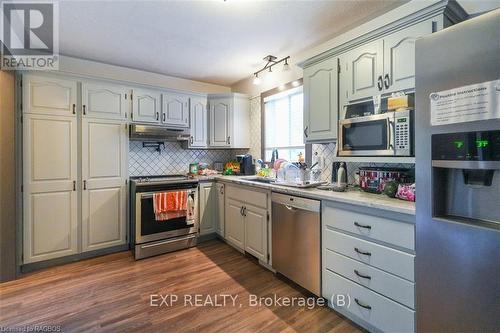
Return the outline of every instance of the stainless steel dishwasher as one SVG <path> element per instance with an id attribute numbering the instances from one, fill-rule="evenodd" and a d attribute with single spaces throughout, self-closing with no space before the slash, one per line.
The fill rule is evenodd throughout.
<path id="1" fill-rule="evenodd" d="M 316 295 L 321 297 L 320 234 L 321 227 L 320 220 L 320 201 L 282 194 L 272 193 L 272 265 L 275 270 Z"/>

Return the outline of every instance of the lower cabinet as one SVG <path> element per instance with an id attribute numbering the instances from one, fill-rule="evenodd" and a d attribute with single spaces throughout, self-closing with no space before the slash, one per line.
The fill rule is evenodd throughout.
<path id="1" fill-rule="evenodd" d="M 268 213 L 267 209 L 257 207 L 245 204 L 243 212 L 244 216 L 245 234 L 245 251 L 253 255 L 263 261 L 266 261 L 267 257 L 267 219 Z"/>
<path id="2" fill-rule="evenodd" d="M 241 250 L 245 250 L 245 229 L 244 222 L 245 224 L 243 213 L 244 203 L 233 199 L 227 199 L 225 208 L 226 222 L 225 239 L 232 245 Z"/>
<path id="3" fill-rule="evenodd" d="M 225 236 L 225 188 L 224 184 L 220 183 L 216 183 L 216 196 L 217 200 L 216 217 L 216 233 L 220 236 L 224 238 Z"/>
<path id="4" fill-rule="evenodd" d="M 123 162 L 127 161 L 128 148 L 127 125 L 121 121 L 100 119 L 82 119 L 82 164 L 81 168 L 83 181 L 82 194 L 82 251 L 90 251 L 125 244 L 127 229 L 126 223 L 127 205 L 127 184 L 128 164 Z"/>
<path id="5" fill-rule="evenodd" d="M 258 191 L 231 185 L 227 185 L 225 193 L 225 238 L 227 242 L 235 247 L 256 257 L 263 262 L 268 262 L 268 227 L 269 215 L 267 201 L 268 196 L 267 192 Z"/>
<path id="6" fill-rule="evenodd" d="M 216 220 L 217 198 L 216 185 L 212 182 L 208 183 L 201 183 L 199 187 L 199 215 L 200 231 L 200 235 L 204 235 L 216 232 Z"/>
<path id="7" fill-rule="evenodd" d="M 322 209 L 322 296 L 326 298 L 332 308 L 371 331 L 411 333 L 415 331 L 415 319 L 414 238 L 414 216 L 396 213 L 392 213 L 332 202 L 323 202 Z"/>

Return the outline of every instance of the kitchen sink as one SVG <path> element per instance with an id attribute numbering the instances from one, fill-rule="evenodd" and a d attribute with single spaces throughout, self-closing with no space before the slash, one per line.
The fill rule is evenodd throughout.
<path id="1" fill-rule="evenodd" d="M 274 180 L 269 178 L 261 177 L 255 177 L 251 178 L 245 178 L 244 180 L 255 182 L 257 182 L 269 184 L 274 182 Z"/>

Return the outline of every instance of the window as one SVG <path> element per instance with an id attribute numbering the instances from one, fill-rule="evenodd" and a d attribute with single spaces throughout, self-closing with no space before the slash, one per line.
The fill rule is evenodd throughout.
<path id="1" fill-rule="evenodd" d="M 297 161 L 300 152 L 305 156 L 305 146 L 303 142 L 303 99 L 302 86 L 282 92 L 264 98 L 264 147 L 265 161 L 271 161 L 272 151 L 274 148 L 278 149 L 278 157 L 291 161 Z"/>

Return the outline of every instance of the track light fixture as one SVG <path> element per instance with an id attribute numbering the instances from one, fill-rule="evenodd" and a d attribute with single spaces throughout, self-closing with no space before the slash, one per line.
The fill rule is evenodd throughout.
<path id="1" fill-rule="evenodd" d="M 267 70 L 270 74 L 272 71 L 272 67 L 278 64 L 279 63 L 284 62 L 283 69 L 281 70 L 286 71 L 290 70 L 290 67 L 288 63 L 290 56 L 285 57 L 279 60 L 276 59 L 278 58 L 272 55 L 267 56 L 262 59 L 267 62 L 266 63 L 266 64 L 263 68 L 256 72 L 254 74 L 253 84 L 258 85 L 261 83 L 261 79 L 259 77 L 259 73 L 263 72 Z"/>

